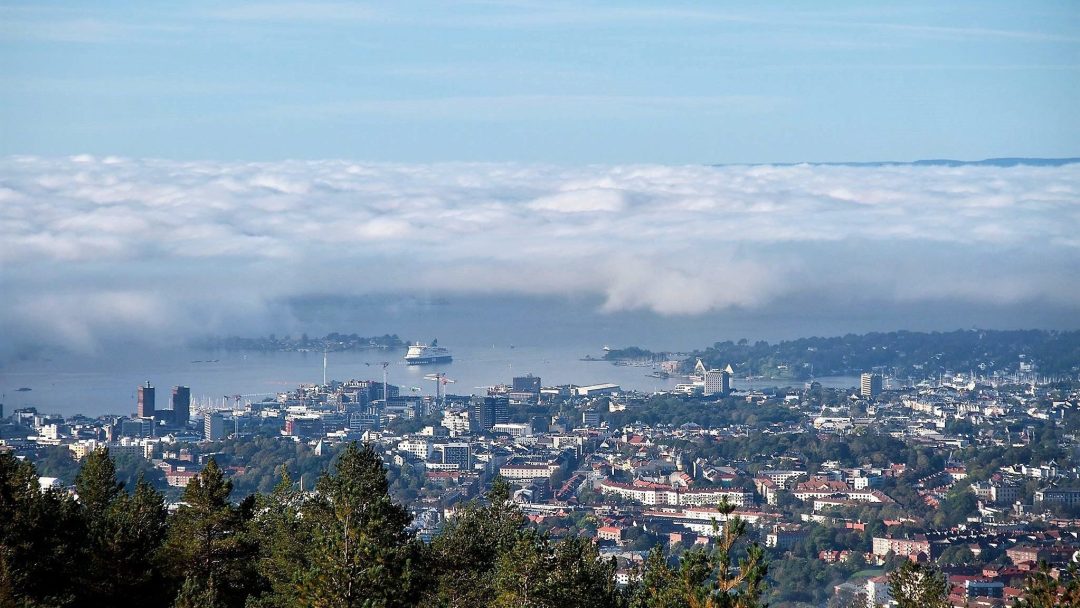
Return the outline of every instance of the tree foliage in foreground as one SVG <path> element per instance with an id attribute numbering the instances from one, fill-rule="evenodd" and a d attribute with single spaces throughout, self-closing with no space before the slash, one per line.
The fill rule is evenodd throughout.
<path id="1" fill-rule="evenodd" d="M 671 564 L 659 548 L 649 554 L 637 581 L 622 589 L 615 585 L 615 561 L 601 557 L 592 541 L 577 536 L 557 541 L 530 527 L 509 499 L 509 486 L 498 479 L 484 502 L 466 503 L 429 546 L 413 538 L 408 511 L 391 499 L 382 461 L 370 446 L 349 445 L 319 481 L 316 493 L 301 493 L 285 473 L 273 493 L 254 495 L 236 505 L 228 500 L 232 485 L 212 459 L 187 488 L 176 512 L 167 516 L 162 496 L 141 479 L 130 489 L 117 479 L 116 465 L 104 449 L 88 456 L 76 478 L 77 498 L 56 490 L 40 490 L 34 465 L 0 453 L 0 607 L 137 606 L 175 608 L 409 607 L 414 606 L 516 608 L 754 608 L 762 605 L 767 563 L 760 547 L 745 543 L 746 524 L 733 517 L 718 532 L 714 549 L 691 548 Z M 948 585 L 939 571 L 906 562 L 889 576 L 893 595 L 901 608 L 941 608 L 947 604 Z M 1018 605 L 1024 608 L 1076 605 L 1080 598 L 1075 572 L 1059 583 L 1045 568 L 1031 575 Z"/>
<path id="2" fill-rule="evenodd" d="M 274 492 L 251 496 L 237 504 L 229 501 L 230 483 L 213 460 L 188 485 L 178 508 L 168 516 L 161 495 L 141 479 L 130 488 L 118 480 L 114 462 L 104 449 L 88 456 L 76 479 L 77 497 L 53 489 L 41 490 L 33 464 L 0 453 L 0 608 L 126 606 L 173 608 L 425 607 L 554 608 L 761 608 L 767 564 L 760 546 L 745 543 L 745 524 L 734 517 L 718 530 L 714 549 L 693 548 L 671 563 L 660 549 L 653 550 L 640 570 L 640 579 L 621 589 L 615 583 L 615 561 L 601 557 L 591 539 L 572 537 L 556 541 L 530 526 L 509 499 L 509 486 L 498 479 L 485 501 L 465 504 L 429 545 L 412 536 L 408 511 L 391 499 L 381 459 L 370 446 L 349 445 L 319 481 L 316 493 L 301 493 L 286 473 Z M 940 608 L 948 597 L 945 579 L 933 569 L 905 563 L 890 576 L 894 596 L 902 607 Z M 1075 577 L 1058 583 L 1045 569 L 1032 574 L 1019 605 L 1025 608 L 1074 605 L 1080 598 Z"/>
<path id="3" fill-rule="evenodd" d="M 683 553 L 676 567 L 669 566 L 659 548 L 654 548 L 646 562 L 641 583 L 632 590 L 630 597 L 630 608 L 748 608 L 765 607 L 761 602 L 768 567 L 762 548 L 755 543 L 745 548 L 744 557 L 736 559 L 738 541 L 746 534 L 745 521 L 732 516 L 718 532 L 716 546 L 711 550 L 695 548 Z M 730 516 L 735 506 L 725 504 L 719 507 L 720 512 Z"/>
<path id="4" fill-rule="evenodd" d="M 1015 602 L 1015 608 L 1063 608 L 1080 606 L 1080 579 L 1076 564 L 1070 565 L 1067 582 L 1062 582 L 1052 576 L 1049 567 L 1045 562 L 1041 562 L 1037 571 L 1029 576 L 1025 584 L 1023 596 Z"/>
<path id="5" fill-rule="evenodd" d="M 948 608 L 949 587 L 944 574 L 930 567 L 925 567 L 910 561 L 905 561 L 889 575 L 889 588 L 898 608 Z"/>

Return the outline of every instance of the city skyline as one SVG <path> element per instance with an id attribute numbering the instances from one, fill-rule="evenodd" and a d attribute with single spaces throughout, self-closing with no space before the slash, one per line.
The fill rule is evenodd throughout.
<path id="1" fill-rule="evenodd" d="M 0 604 L 126 608 L 296 606 L 651 608 L 678 606 L 802 608 L 1080 606 L 1080 68 L 1080 1 L 867 3 L 848 0 L 721 2 L 714 0 L 336 0 L 2 1 L 0 8 Z"/>

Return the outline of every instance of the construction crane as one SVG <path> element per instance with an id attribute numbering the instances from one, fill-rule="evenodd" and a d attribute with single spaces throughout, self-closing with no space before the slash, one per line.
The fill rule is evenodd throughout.
<path id="1" fill-rule="evenodd" d="M 232 398 L 234 402 L 234 409 L 239 409 L 241 399 L 255 397 L 272 395 L 276 395 L 278 393 L 267 392 L 262 393 L 242 394 L 224 395 L 223 398 L 225 399 Z"/>
<path id="2" fill-rule="evenodd" d="M 383 371 L 383 400 L 385 404 L 387 397 L 387 369 L 391 362 L 384 361 L 376 363 L 381 366 Z M 369 362 L 365 362 L 365 366 L 370 366 L 373 364 Z"/>
<path id="3" fill-rule="evenodd" d="M 443 395 L 445 391 L 445 385 L 451 383 L 455 383 L 456 381 L 447 377 L 444 372 L 437 372 L 439 373 L 428 374 L 423 377 L 426 379 L 435 381 L 436 387 L 435 398 L 438 405 L 443 405 Z"/>
<path id="4" fill-rule="evenodd" d="M 379 363 L 381 364 L 383 375 L 383 401 L 384 405 L 388 403 L 387 382 L 387 370 L 391 362 L 384 361 Z"/>

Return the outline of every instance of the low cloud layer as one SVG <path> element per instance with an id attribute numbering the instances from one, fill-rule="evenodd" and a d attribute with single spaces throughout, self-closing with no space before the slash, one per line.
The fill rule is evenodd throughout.
<path id="1" fill-rule="evenodd" d="M 1058 167 L 816 166 L 608 166 L 566 167 L 505 164 L 394 165 L 343 162 L 211 163 L 80 157 L 57 159 L 11 157 L 0 161 L 0 334 L 10 349 L 33 343 L 92 350 L 104 339 L 148 333 L 159 337 L 238 331 L 278 331 L 283 323 L 281 302 L 310 295 L 443 294 L 597 297 L 606 312 L 645 310 L 661 315 L 692 315 L 767 307 L 794 295 L 822 293 L 821 301 L 968 302 L 980 306 L 1029 304 L 1080 311 L 1080 163 Z"/>

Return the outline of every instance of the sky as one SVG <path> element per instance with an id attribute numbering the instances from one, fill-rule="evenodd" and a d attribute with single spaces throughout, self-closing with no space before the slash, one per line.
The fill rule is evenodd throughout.
<path id="1" fill-rule="evenodd" d="M 1080 96 L 1080 5 L 1075 2 L 635 2 L 489 1 L 467 2 L 20 2 L 4 0 L 0 13 L 0 154 L 70 155 L 83 153 L 188 160 L 256 161 L 339 158 L 380 162 L 486 161 L 493 162 L 694 164 L 898 160 L 1011 156 L 1079 156 L 1080 122 L 1074 103 Z"/>
<path id="2" fill-rule="evenodd" d="M 1080 162 L 1055 166 L 829 165 L 804 162 L 1080 156 L 1080 5 L 1074 2 L 738 3 L 441 2 L 335 3 L 0 2 L 0 359 L 46 345 L 92 354 L 118 339 L 177 343 L 198 335 L 334 331 L 411 332 L 392 311 L 404 300 L 451 298 L 470 332 L 497 334 L 535 319 L 575 318 L 582 329 L 608 324 L 656 345 L 691 349 L 720 339 L 793 337 L 869 330 L 1044 327 L 1080 329 Z"/>

